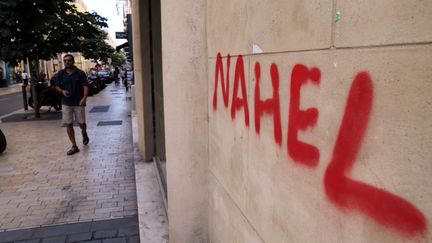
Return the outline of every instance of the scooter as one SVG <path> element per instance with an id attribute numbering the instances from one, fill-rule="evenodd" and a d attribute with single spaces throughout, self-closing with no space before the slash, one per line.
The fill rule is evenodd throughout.
<path id="1" fill-rule="evenodd" d="M 106 85 L 104 81 L 100 78 L 96 72 L 97 71 L 92 71 L 88 78 L 89 95 L 93 95 L 98 93 L 100 91 L 106 87 Z"/>
<path id="2" fill-rule="evenodd" d="M 5 136 L 1 130 L 0 128 L 0 154 L 6 149 L 7 145 L 6 139 Z"/>
<path id="3" fill-rule="evenodd" d="M 42 106 L 46 106 L 53 107 L 56 111 L 60 111 L 62 109 L 61 100 L 61 94 L 60 94 L 56 91 L 55 86 L 51 86 L 49 87 L 44 81 L 40 80 L 36 82 L 36 88 L 38 99 L 38 104 L 39 108 Z M 31 89 L 31 95 L 28 100 L 28 103 L 30 107 L 35 108 L 34 106 L 33 99 L 33 93 Z"/>
<path id="4" fill-rule="evenodd" d="M 87 81 L 88 79 L 89 95 L 91 96 L 98 93 L 100 90 L 98 78 L 96 74 L 92 72 L 93 73 L 89 75 Z"/>

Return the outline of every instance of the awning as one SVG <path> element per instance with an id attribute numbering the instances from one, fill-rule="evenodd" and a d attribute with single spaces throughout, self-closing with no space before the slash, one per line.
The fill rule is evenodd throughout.
<path id="1" fill-rule="evenodd" d="M 116 47 L 116 51 L 119 51 L 120 49 L 124 49 L 122 48 L 128 47 L 128 42 L 126 42 Z"/>

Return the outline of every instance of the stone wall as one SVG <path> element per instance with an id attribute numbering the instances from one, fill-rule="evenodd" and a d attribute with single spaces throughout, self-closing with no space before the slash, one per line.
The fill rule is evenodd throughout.
<path id="1" fill-rule="evenodd" d="M 196 243 L 207 242 L 208 194 L 208 121 L 207 98 L 208 94 L 207 75 L 207 55 L 205 18 L 206 10 L 206 0 L 187 0 L 183 1 L 170 0 L 161 2 L 162 45 L 163 84 L 166 156 L 168 194 L 169 242 L 179 242 Z"/>
<path id="2" fill-rule="evenodd" d="M 207 2 L 208 86 L 209 140 L 209 242 L 403 242 L 410 241 L 431 242 L 432 189 L 432 152 L 431 148 L 432 126 L 432 107 L 430 99 L 432 92 L 432 2 L 418 0 L 403 2 L 386 0 L 380 1 L 298 1 L 221 0 Z M 191 99 L 191 104 L 202 100 Z"/>

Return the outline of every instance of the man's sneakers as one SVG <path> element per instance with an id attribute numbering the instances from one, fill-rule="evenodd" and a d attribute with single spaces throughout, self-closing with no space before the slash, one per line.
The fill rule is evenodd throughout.
<path id="1" fill-rule="evenodd" d="M 72 155 L 79 152 L 80 151 L 77 146 L 72 146 L 72 147 L 67 153 L 67 155 Z"/>
<path id="2" fill-rule="evenodd" d="M 83 142 L 84 145 L 87 145 L 89 142 L 89 138 L 87 134 L 87 132 L 82 132 Z"/>

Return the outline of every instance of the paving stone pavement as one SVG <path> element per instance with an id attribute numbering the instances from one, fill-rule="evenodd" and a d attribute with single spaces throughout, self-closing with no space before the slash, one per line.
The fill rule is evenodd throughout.
<path id="1" fill-rule="evenodd" d="M 22 122 L 13 122 L 1 123 L 0 127 L 6 136 L 8 144 L 6 151 L 0 157 L 0 232 L 52 225 L 65 224 L 123 218 L 137 215 L 137 203 L 133 151 L 131 135 L 130 100 L 126 98 L 124 89 L 110 85 L 96 96 L 88 98 L 86 114 L 90 143 L 86 146 L 82 146 L 82 138 L 79 127 L 75 127 L 76 138 L 81 151 L 73 156 L 67 156 L 66 151 L 71 147 L 65 129 L 62 125 L 60 120 L 49 120 Z M 93 106 L 110 105 L 108 112 L 88 113 Z M 96 126 L 101 121 L 118 121 L 122 121 L 122 125 L 102 126 Z M 43 107 L 41 112 L 47 112 L 47 108 Z M 120 93 L 114 97 L 111 92 Z M 26 112 L 22 110 L 16 113 Z"/>

